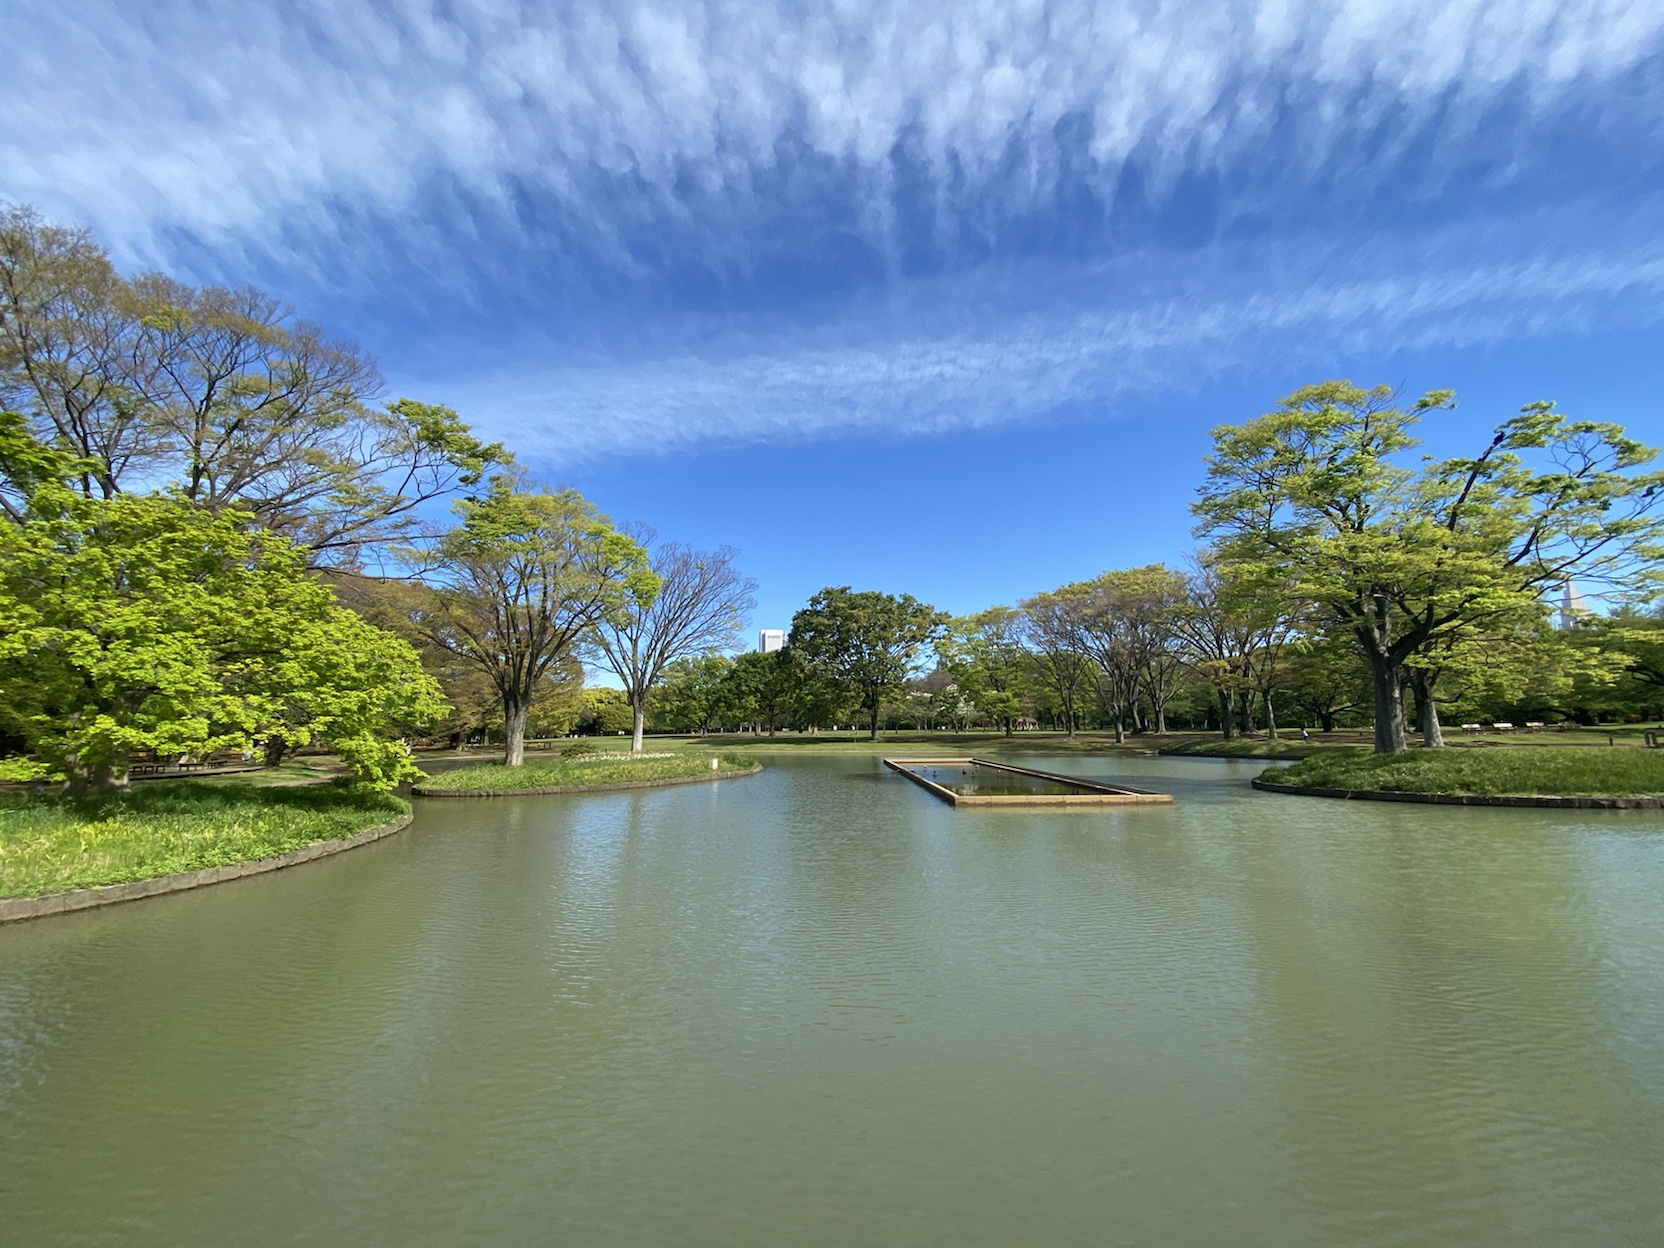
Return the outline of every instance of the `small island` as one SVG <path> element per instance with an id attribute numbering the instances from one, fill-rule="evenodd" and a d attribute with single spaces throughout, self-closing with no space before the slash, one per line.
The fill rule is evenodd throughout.
<path id="1" fill-rule="evenodd" d="M 569 749 L 560 757 L 527 761 L 514 768 L 495 761 L 437 772 L 412 789 L 416 795 L 427 797 L 478 797 L 543 795 L 651 787 L 748 776 L 761 770 L 760 764 L 750 756 L 730 751 L 713 754 L 701 751 L 632 754 Z"/>
<path id="2" fill-rule="evenodd" d="M 1290 765 L 1269 768 L 1254 782 L 1257 789 L 1311 796 L 1438 802 L 1478 805 L 1563 805 L 1644 808 L 1664 805 L 1664 751 L 1571 746 L 1567 747 L 1451 747 L 1394 755 L 1355 750 L 1330 750 Z"/>
<path id="3" fill-rule="evenodd" d="M 222 869 L 237 866 L 236 876 L 254 874 L 357 845 L 409 822 L 410 804 L 397 795 L 341 780 L 262 783 L 229 779 L 153 781 L 121 791 L 37 796 L 21 792 L 0 793 L 0 922 L 173 891 L 234 877 Z M 8 899 L 49 900 L 96 890 L 106 895 L 79 898 L 75 904 L 8 904 Z M 149 887 L 118 894 L 106 890 L 142 882 Z"/>

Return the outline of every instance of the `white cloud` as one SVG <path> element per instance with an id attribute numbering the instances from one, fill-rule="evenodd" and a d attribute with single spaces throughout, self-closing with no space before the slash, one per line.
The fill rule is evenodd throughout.
<path id="1" fill-rule="evenodd" d="M 439 8 L 420 0 L 272 5 L 236 0 L 170 6 L 110 0 L 11 0 L 0 22 L 12 62 L 0 118 L 0 193 L 92 225 L 131 259 L 166 260 L 171 232 L 184 227 L 218 246 L 274 247 L 279 233 L 322 229 L 338 207 L 396 216 L 436 179 L 506 206 L 526 186 L 557 203 L 569 227 L 628 267 L 616 204 L 596 195 L 599 183 L 633 188 L 629 213 L 690 228 L 719 259 L 746 261 L 745 222 L 784 145 L 801 143 L 855 186 L 867 237 L 882 250 L 890 241 L 890 153 L 905 137 L 936 178 L 943 212 L 972 211 L 991 186 L 1008 213 L 1043 205 L 1057 173 L 1056 126 L 1070 117 L 1090 118 L 1091 178 L 1110 194 L 1124 160 L 1139 152 L 1162 177 L 1253 160 L 1291 109 L 1312 168 L 1377 167 L 1437 117 L 1442 128 L 1478 125 L 1502 92 L 1518 91 L 1539 110 L 1658 54 L 1664 10 L 1655 0 L 1356 0 L 1349 2 L 1162 0 L 1115 6 L 1084 0 L 1024 0 L 933 6 L 910 0 L 859 0 L 816 6 L 750 1 L 531 7 L 499 0 Z M 691 220 L 702 197 L 731 210 Z M 1018 176 L 1007 167 L 1013 149 L 1028 153 Z"/>
<path id="2" fill-rule="evenodd" d="M 910 279 L 838 313 L 811 344 L 797 329 L 717 326 L 698 354 L 672 347 L 637 362 L 407 378 L 548 461 L 850 431 L 925 432 L 1024 419 L 1236 367 L 1274 351 L 1315 364 L 1353 347 L 1489 340 L 1573 324 L 1621 304 L 1630 323 L 1655 315 L 1664 286 L 1655 225 L 1664 203 L 1598 204 L 1621 186 L 1554 180 L 1537 143 L 1558 124 L 1588 131 L 1586 148 L 1655 168 L 1664 101 L 1648 66 L 1664 58 L 1664 6 L 1656 0 L 1140 0 L 979 0 L 937 7 L 914 0 L 843 0 L 817 5 L 745 0 L 529 6 L 511 0 L 148 4 L 117 0 L 11 0 L 0 11 L 10 75 L 0 99 L 0 196 L 94 228 L 125 264 L 208 265 L 197 277 L 236 276 L 276 263 L 318 287 L 376 287 L 384 268 L 428 281 L 412 302 L 486 302 L 498 272 L 471 289 L 466 276 L 533 258 L 553 271 L 630 284 L 682 263 L 732 275 L 809 244 L 818 211 L 857 234 L 896 271 L 918 216 L 949 246 L 1054 208 L 1066 177 L 1113 204 L 1130 165 L 1157 200 L 1185 174 L 1218 178 L 1224 221 L 1269 223 L 1269 242 L 1216 241 L 1194 253 L 1100 249 L 1091 267 L 950 265 L 942 279 Z M 1589 210 L 1524 224 L 1449 205 L 1439 238 L 1357 223 L 1377 194 L 1427 202 L 1475 169 L 1522 201 L 1588 198 Z M 1299 205 L 1324 198 L 1341 205 L 1314 225 Z"/>
<path id="3" fill-rule="evenodd" d="M 1308 270 L 1275 287 L 1209 300 L 1174 298 L 1116 311 L 1032 313 L 985 330 L 703 357 L 687 356 L 603 367 L 524 370 L 458 382 L 432 378 L 418 383 L 497 436 L 505 436 L 534 463 L 564 469 L 601 456 L 672 453 L 711 443 L 778 442 L 848 434 L 889 436 L 949 433 L 1025 420 L 1203 380 L 1275 359 L 1326 376 L 1340 356 L 1385 354 L 1382 348 L 1482 344 L 1589 324 L 1616 306 L 1627 321 L 1655 322 L 1664 316 L 1664 245 L 1654 241 L 1620 249 L 1465 266 L 1447 263 L 1471 241 L 1458 234 L 1429 247 L 1407 271 L 1384 272 L 1381 253 L 1344 275 L 1335 263 L 1323 281 Z"/>

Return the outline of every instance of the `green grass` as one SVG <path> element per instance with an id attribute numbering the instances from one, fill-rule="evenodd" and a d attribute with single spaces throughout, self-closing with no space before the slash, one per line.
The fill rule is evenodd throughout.
<path id="1" fill-rule="evenodd" d="M 637 758 L 617 751 L 576 759 L 559 758 L 530 759 L 518 768 L 508 768 L 497 762 L 435 772 L 421 786 L 425 791 L 478 792 L 515 789 L 620 784 L 711 775 L 710 759 L 719 758 L 721 771 L 748 770 L 756 765 L 756 760 L 745 754 L 715 750 L 668 753 L 651 752 Z"/>
<path id="2" fill-rule="evenodd" d="M 1297 730 L 1275 739 L 1260 737 L 1238 737 L 1227 740 L 1215 734 L 1162 746 L 1161 752 L 1166 755 L 1211 757 L 1303 759 L 1319 751 L 1349 750 L 1351 746 L 1337 746 L 1316 741 L 1301 742 Z"/>
<path id="3" fill-rule="evenodd" d="M 1526 748 L 1447 747 L 1435 750 L 1413 750 L 1405 756 L 1376 755 L 1363 751 L 1333 751 L 1315 755 L 1292 766 L 1268 769 L 1262 778 L 1277 783 L 1343 789 L 1498 796 L 1507 795 L 1626 796 L 1664 794 L 1664 751 L 1625 747 L 1544 747 Z"/>
<path id="4" fill-rule="evenodd" d="M 34 797 L 21 793 L 0 793 L 0 897 L 28 896 L 131 881 L 277 855 L 313 842 L 348 837 L 388 822 L 410 810 L 406 801 L 340 784 L 282 788 L 231 783 L 228 779 L 217 781 L 157 781 L 136 785 L 126 793 L 77 797 Z"/>

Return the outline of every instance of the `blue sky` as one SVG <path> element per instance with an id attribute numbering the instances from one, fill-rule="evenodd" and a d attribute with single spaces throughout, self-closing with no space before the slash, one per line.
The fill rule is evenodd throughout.
<path id="1" fill-rule="evenodd" d="M 610 512 L 699 545 L 734 544 L 760 585 L 757 625 L 780 626 L 822 584 L 902 590 L 962 612 L 1114 567 L 1183 556 L 1208 427 L 1257 414 L 1299 383 L 1328 376 L 1459 391 L 1462 406 L 1428 433 L 1436 449 L 1458 448 L 1526 401 L 1544 397 L 1664 441 L 1664 2 L 1068 3 L 621 4 L 152 2 L 10 0 L 0 14 L 12 77 L 0 99 L 0 196 L 95 230 L 126 268 L 159 267 L 188 280 L 260 284 L 380 356 L 390 392 L 451 404 L 551 480 L 578 486 Z"/>

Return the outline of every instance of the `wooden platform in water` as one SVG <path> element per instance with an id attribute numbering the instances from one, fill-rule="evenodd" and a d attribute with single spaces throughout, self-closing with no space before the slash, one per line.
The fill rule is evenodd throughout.
<path id="1" fill-rule="evenodd" d="M 896 759 L 884 758 L 884 764 L 953 806 L 997 807 L 1014 806 L 1095 806 L 1171 804 L 1174 798 L 1169 794 L 1022 767 L 1012 764 L 973 758 L 942 758 Z M 916 768 L 954 768 L 974 767 L 1034 779 L 1073 790 L 1062 793 L 1013 793 L 991 794 L 960 793 L 921 774 Z"/>

